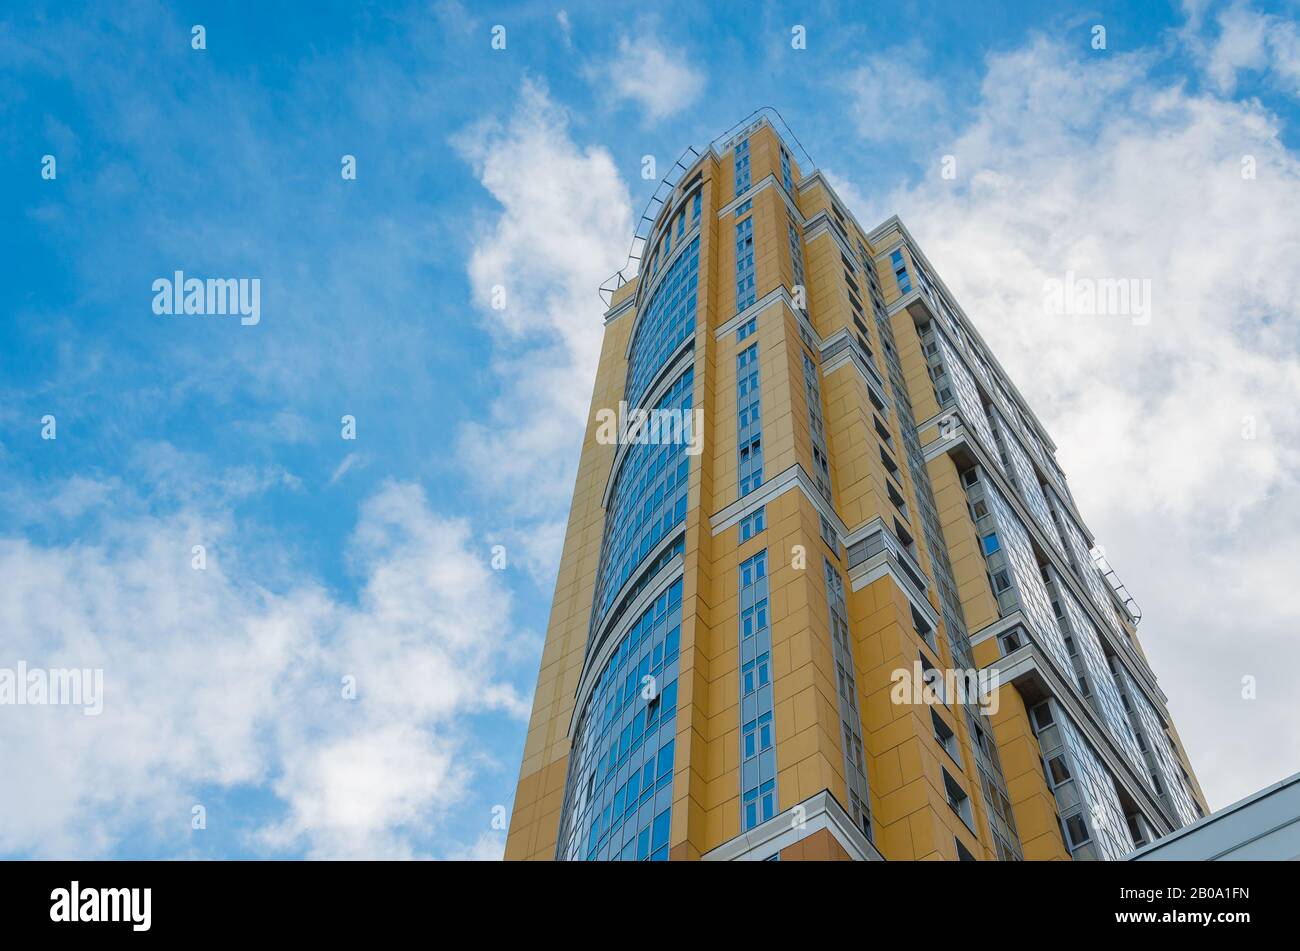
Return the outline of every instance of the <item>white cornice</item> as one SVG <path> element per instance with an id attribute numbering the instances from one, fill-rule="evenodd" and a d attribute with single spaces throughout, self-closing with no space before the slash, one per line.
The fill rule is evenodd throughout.
<path id="1" fill-rule="evenodd" d="M 823 790 L 750 830 L 735 837 L 701 856 L 703 861 L 763 861 L 823 829 L 827 830 L 852 859 L 858 861 L 884 861 L 883 856 L 851 819 L 829 790 Z"/>
<path id="2" fill-rule="evenodd" d="M 837 534 L 837 539 L 842 545 L 849 532 L 838 515 L 815 487 L 812 480 L 799 464 L 795 463 L 758 487 L 717 512 L 710 517 L 711 535 L 715 536 L 735 525 L 744 517 L 763 505 L 791 490 L 800 490 L 821 516 L 829 521 Z"/>
<path id="3" fill-rule="evenodd" d="M 630 309 L 634 308 L 636 295 L 630 294 L 623 301 L 607 310 L 604 316 L 604 322 L 606 326 L 625 314 Z"/>

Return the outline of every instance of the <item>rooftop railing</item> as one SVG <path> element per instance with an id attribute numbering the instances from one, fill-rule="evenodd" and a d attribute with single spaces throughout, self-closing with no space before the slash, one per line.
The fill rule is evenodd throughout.
<path id="1" fill-rule="evenodd" d="M 671 200 L 684 175 L 697 165 L 704 152 L 692 146 L 688 146 L 665 174 L 648 200 L 637 224 L 626 264 L 600 286 L 599 293 L 606 306 L 610 306 L 615 292 L 637 276 L 646 246 L 665 207 Z M 711 142 L 705 149 L 720 158 L 741 134 L 747 134 L 765 124 L 770 125 L 799 165 L 800 174 L 807 176 L 815 167 L 811 159 L 778 112 L 773 107 L 762 107 Z"/>

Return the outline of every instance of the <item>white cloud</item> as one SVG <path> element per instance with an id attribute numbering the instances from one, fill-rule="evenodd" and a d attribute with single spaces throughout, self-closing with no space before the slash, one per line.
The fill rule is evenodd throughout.
<path id="1" fill-rule="evenodd" d="M 528 81 L 509 120 L 477 126 L 458 138 L 456 145 L 500 207 L 500 213 L 479 232 L 468 268 L 476 301 L 496 340 L 492 370 L 501 383 L 501 394 L 491 408 L 489 422 L 465 425 L 458 444 L 459 456 L 479 486 L 510 512 L 532 522 L 561 522 L 570 499 L 602 336 L 603 305 L 595 289 L 624 263 L 632 229 L 632 211 L 627 189 L 606 149 L 579 147 L 569 135 L 567 115 L 552 103 L 545 89 Z M 494 310 L 490 303 L 494 286 L 505 288 L 506 308 Z M 553 524 L 540 529 L 546 538 L 557 538 Z M 550 561 L 558 563 L 558 548 Z"/>
<path id="2" fill-rule="evenodd" d="M 493 711 L 523 719 L 528 707 L 502 673 L 536 645 L 513 630 L 509 594 L 465 522 L 439 517 L 416 486 L 388 484 L 365 504 L 349 552 L 362 583 L 357 604 L 338 601 L 308 576 L 280 594 L 223 571 L 223 558 L 210 556 L 206 571 L 191 569 L 192 539 L 230 537 L 230 520 L 186 509 L 166 518 L 134 516 L 107 521 L 95 540 L 45 548 L 24 540 L 0 539 L 0 571 L 7 580 L 0 618 L 6 638 L 0 666 L 101 667 L 104 671 L 104 713 L 91 718 L 70 707 L 6 707 L 0 710 L 0 745 L 5 751 L 7 780 L 0 788 L 0 852 L 51 857 L 99 856 L 124 843 L 170 855 L 186 846 L 192 806 L 204 788 L 255 786 L 273 790 L 286 809 L 282 820 L 253 832 L 255 846 L 319 856 L 409 857 L 428 852 L 431 832 L 441 841 L 460 841 L 464 834 L 438 825 L 483 765 L 465 720 L 468 713 Z M 356 700 L 342 697 L 343 677 L 355 676 Z M 209 830 L 224 817 L 210 813 Z"/>
<path id="3" fill-rule="evenodd" d="M 335 468 L 328 480 L 327 485 L 331 486 L 335 484 L 352 469 L 362 462 L 363 457 L 356 453 L 348 453 Z"/>
<path id="4" fill-rule="evenodd" d="M 635 36 L 624 35 L 620 37 L 616 54 L 606 61 L 588 68 L 587 77 L 598 89 L 606 91 L 616 99 L 635 102 L 645 111 L 648 120 L 657 121 L 676 114 L 691 105 L 703 92 L 706 82 L 705 74 L 688 63 L 683 51 L 666 46 L 652 31 L 645 29 Z"/>
<path id="5" fill-rule="evenodd" d="M 1300 625 L 1300 602 L 1289 596 L 1291 567 L 1300 559 L 1300 490 L 1294 474 L 1300 461 L 1300 339 L 1297 334 L 1300 161 L 1279 142 L 1276 120 L 1254 103 L 1233 102 L 1157 83 L 1147 75 L 1156 53 L 1084 58 L 1043 39 L 990 59 L 973 120 L 955 136 L 959 181 L 931 179 L 889 198 L 1053 436 L 1083 513 L 1146 614 L 1142 637 L 1212 804 L 1223 805 L 1294 770 L 1300 759 L 1300 712 L 1294 704 L 1300 645 L 1290 634 Z M 1154 310 L 1146 327 L 1123 317 L 1052 316 L 1044 306 L 1046 282 L 1072 271 L 1079 277 L 1150 279 Z M 1241 700 L 1241 677 L 1260 677 L 1259 700 Z M 1258 178 L 1243 180 L 1241 158 L 1248 153 L 1257 161 Z M 1244 418 L 1253 416 L 1259 437 L 1242 439 Z"/>
<path id="6" fill-rule="evenodd" d="M 846 77 L 845 85 L 853 95 L 851 114 L 859 134 L 869 142 L 884 142 L 896 140 L 919 128 L 932 129 L 942 113 L 948 94 L 940 84 L 926 77 L 917 64 L 921 54 L 917 43 L 868 56 L 862 65 Z"/>
<path id="7" fill-rule="evenodd" d="M 852 179 L 846 177 L 827 167 L 821 167 L 820 171 L 840 198 L 854 210 L 864 224 L 868 220 L 874 221 L 888 217 L 886 213 L 877 209 L 870 198 L 862 193 Z"/>
<path id="8" fill-rule="evenodd" d="M 1235 87 L 1238 70 L 1244 69 L 1260 69 L 1266 62 L 1267 55 L 1264 17 L 1241 7 L 1235 6 L 1220 14 L 1218 20 L 1220 35 L 1208 51 L 1207 72 L 1221 92 L 1231 93 Z"/>
<path id="9" fill-rule="evenodd" d="M 505 848 L 505 833 L 486 831 L 471 845 L 448 855 L 449 859 L 461 861 L 499 861 L 503 859 Z"/>
<path id="10" fill-rule="evenodd" d="M 1300 32 L 1294 20 L 1253 10 L 1246 3 L 1238 2 L 1220 12 L 1216 19 L 1219 35 L 1207 44 L 1195 37 L 1194 45 L 1202 51 L 1208 74 L 1221 92 L 1232 93 L 1241 71 L 1265 72 L 1286 92 L 1300 97 Z"/>

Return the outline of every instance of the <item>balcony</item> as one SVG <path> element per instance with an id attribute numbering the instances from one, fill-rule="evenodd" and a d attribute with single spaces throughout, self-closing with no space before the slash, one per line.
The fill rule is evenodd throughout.
<path id="1" fill-rule="evenodd" d="M 927 598 L 928 581 L 911 554 L 878 516 L 850 534 L 846 540 L 849 574 L 854 590 L 874 580 L 886 571 L 893 575 L 913 603 L 931 623 L 937 625 L 937 617 Z"/>
<path id="2" fill-rule="evenodd" d="M 888 401 L 883 378 L 869 355 L 863 351 L 861 345 L 845 330 L 832 336 L 822 344 L 821 354 L 824 374 L 829 374 L 849 360 L 855 365 L 866 381 L 872 402 L 878 411 L 887 413 Z"/>

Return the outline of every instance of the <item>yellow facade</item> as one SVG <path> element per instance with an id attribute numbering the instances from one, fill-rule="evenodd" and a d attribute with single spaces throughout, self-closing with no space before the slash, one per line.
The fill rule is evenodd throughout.
<path id="1" fill-rule="evenodd" d="M 959 470 L 964 455 L 944 452 L 934 420 L 941 415 L 911 301 L 894 282 L 888 253 L 901 245 L 911 274 L 917 254 L 897 220 L 869 234 L 858 226 L 820 174 L 804 169 L 773 123 L 762 117 L 731 139 L 708 149 L 677 181 L 644 245 L 641 276 L 613 290 L 506 849 L 509 859 L 552 859 L 564 853 L 564 812 L 588 801 L 592 833 L 570 821 L 569 837 L 598 858 L 645 851 L 650 828 L 633 841 L 631 825 L 669 794 L 631 791 L 603 794 L 569 762 L 576 734 L 602 714 L 588 707 L 605 657 L 616 652 L 619 610 L 593 614 L 605 535 L 606 503 L 618 449 L 597 440 L 596 415 L 628 396 L 629 356 L 653 330 L 657 302 L 686 241 L 699 240 L 695 320 L 681 359 L 694 370 L 689 397 L 704 419 L 702 453 L 690 459 L 684 512 L 667 534 L 680 539 L 680 555 L 646 582 L 646 598 L 674 577 L 680 579 L 680 645 L 676 660 L 670 806 L 657 814 L 649 849 L 666 836 L 657 858 L 914 859 L 1070 858 L 1021 681 L 1001 685 L 997 713 L 976 716 L 951 695 L 932 702 L 898 702 L 899 671 L 955 669 L 967 655 L 989 670 L 1008 661 L 991 632 L 1002 620 Z M 743 624 L 741 565 L 766 552 L 764 628 L 769 639 L 775 793 L 770 807 L 747 806 L 741 795 L 749 774 L 742 716 Z M 740 493 L 738 356 L 756 344 L 761 402 L 762 487 Z M 737 309 L 738 224 L 748 219 L 753 235 L 753 305 Z M 954 596 L 946 614 L 922 512 L 930 497 Z M 1006 793 L 1015 828 L 998 845 L 990 823 L 989 782 Z M 826 562 L 843 584 L 847 644 L 837 648 Z M 856 737 L 860 738 L 868 807 L 860 817 L 852 807 Z M 765 526 L 743 541 L 738 521 L 762 504 Z M 963 650 L 956 650 L 946 622 L 956 609 L 964 619 Z M 741 143 L 747 150 L 750 185 L 736 194 Z M 995 751 L 977 761 L 973 727 Z M 823 451 L 830 484 L 817 489 L 818 457 Z M 1170 723 L 1170 741 L 1189 777 L 1192 773 Z M 699 228 L 684 226 L 698 193 Z M 884 308 L 875 315 L 871 287 L 878 287 Z M 809 360 L 816 367 L 814 390 L 804 376 Z M 911 412 L 899 408 L 898 385 Z"/>

